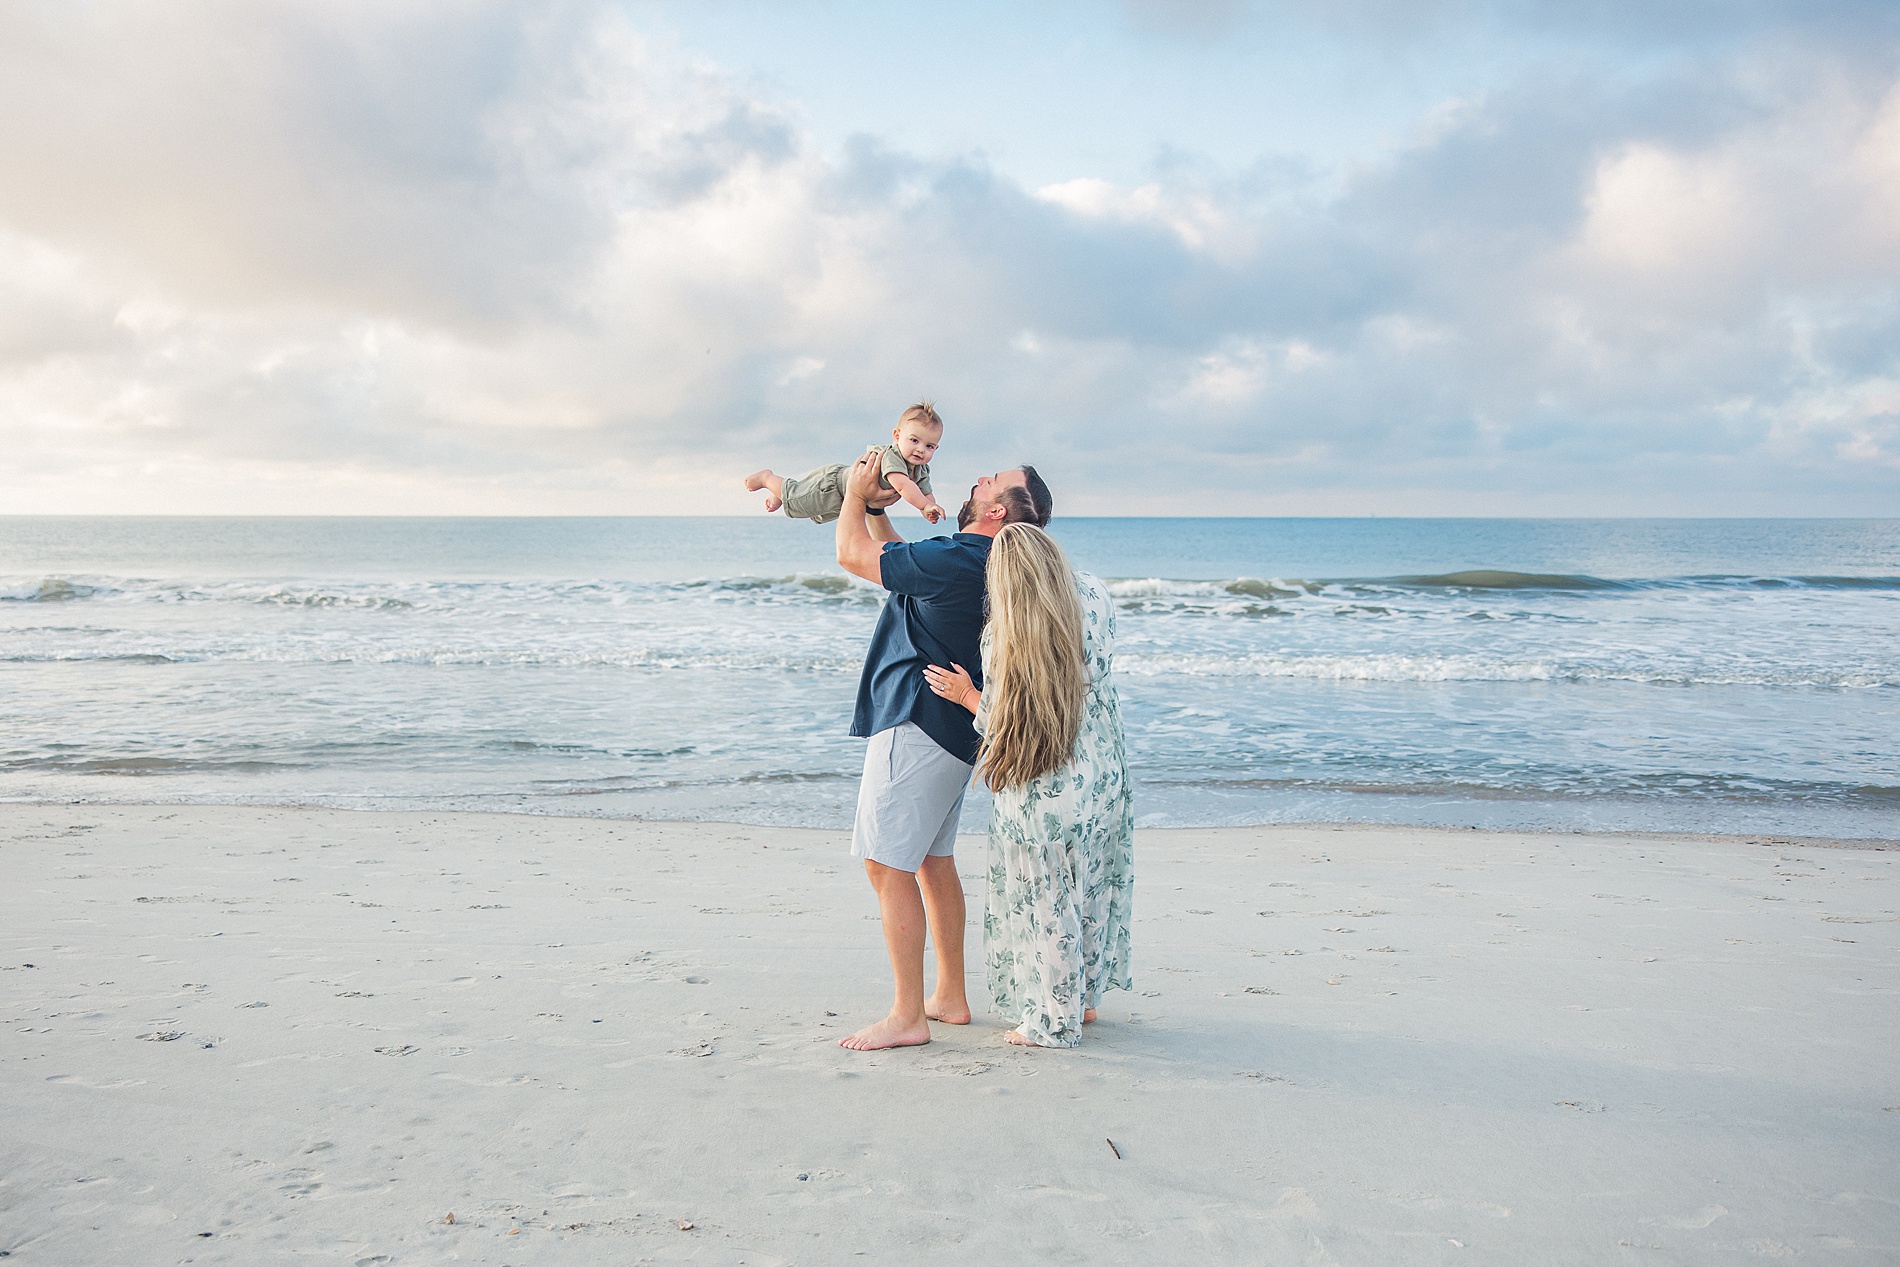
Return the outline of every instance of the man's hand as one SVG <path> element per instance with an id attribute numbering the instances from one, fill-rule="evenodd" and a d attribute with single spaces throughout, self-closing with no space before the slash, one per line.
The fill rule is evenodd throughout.
<path id="1" fill-rule="evenodd" d="M 881 461 L 873 455 L 857 460 L 847 475 L 844 484 L 844 502 L 834 531 L 838 563 L 850 573 L 875 584 L 882 584 L 881 554 L 885 543 L 900 539 L 886 516 L 867 517 L 866 508 L 886 506 L 897 500 L 897 494 L 879 486 Z"/>
<path id="2" fill-rule="evenodd" d="M 896 491 L 883 487 L 881 481 L 881 458 L 876 454 L 866 454 L 857 460 L 846 479 L 846 490 L 847 498 L 855 496 L 870 509 L 880 509 L 893 505 L 900 497 Z"/>

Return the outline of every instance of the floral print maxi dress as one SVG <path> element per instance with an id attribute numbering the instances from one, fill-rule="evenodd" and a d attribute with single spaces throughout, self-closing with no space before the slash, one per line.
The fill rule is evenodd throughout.
<path id="1" fill-rule="evenodd" d="M 1025 785 L 995 791 L 988 845 L 988 887 L 984 920 L 987 980 L 996 1007 L 1024 1037 L 1040 1045 L 1072 1047 L 1079 1043 L 1083 1010 L 1095 1007 L 1106 989 L 1131 989 L 1132 820 L 1123 730 L 1112 673 L 1113 607 L 1105 587 L 1095 577 L 1077 573 L 1089 683 L 1083 720 L 1073 755 L 1066 765 Z M 988 723 L 987 696 L 978 706 L 977 729 L 984 732 Z M 987 676 L 991 637 L 986 629 L 982 643 Z"/>

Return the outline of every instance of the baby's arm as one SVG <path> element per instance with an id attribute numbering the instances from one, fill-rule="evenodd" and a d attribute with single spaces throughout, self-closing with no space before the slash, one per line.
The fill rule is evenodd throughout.
<path id="1" fill-rule="evenodd" d="M 923 513 L 928 521 L 934 524 L 945 518 L 947 513 L 935 500 L 933 495 L 925 492 L 907 475 L 892 473 L 885 476 L 886 483 L 906 502 Z"/>

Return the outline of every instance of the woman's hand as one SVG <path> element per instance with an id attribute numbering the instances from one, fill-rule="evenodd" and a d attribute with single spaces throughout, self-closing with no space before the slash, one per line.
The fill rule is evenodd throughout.
<path id="1" fill-rule="evenodd" d="M 923 671 L 930 688 L 940 697 L 962 706 L 975 715 L 981 696 L 968 672 L 959 665 L 953 665 L 949 670 L 933 665 L 927 666 Z"/>

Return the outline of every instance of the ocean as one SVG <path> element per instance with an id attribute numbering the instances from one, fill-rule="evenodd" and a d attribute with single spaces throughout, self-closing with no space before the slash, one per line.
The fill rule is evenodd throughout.
<path id="1" fill-rule="evenodd" d="M 460 809 L 848 827 L 863 744 L 845 734 L 880 594 L 836 568 L 828 529 L 765 518 L 0 518 L 0 799 L 95 802 L 215 802 Z M 1160 826 L 1314 821 L 1900 837 L 1900 520 L 1059 519 L 1051 527 L 1079 566 L 1107 580 L 1118 601 L 1118 663 L 1139 824 Z M 967 802 L 964 828 L 982 830 L 988 803 L 980 793 Z"/>

